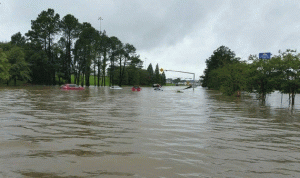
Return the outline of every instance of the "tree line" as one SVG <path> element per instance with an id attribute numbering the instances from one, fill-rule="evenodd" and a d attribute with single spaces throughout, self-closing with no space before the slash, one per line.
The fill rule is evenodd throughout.
<path id="1" fill-rule="evenodd" d="M 12 79 L 15 85 L 17 80 L 24 80 L 29 83 L 36 84 L 55 85 L 65 83 L 75 83 L 79 85 L 90 86 L 90 76 L 94 75 L 94 85 L 101 86 L 105 86 L 107 82 L 110 85 L 151 85 L 155 83 L 165 84 L 165 73 L 160 74 L 158 65 L 157 63 L 155 71 L 150 63 L 147 70 L 143 69 L 143 62 L 140 57 L 136 52 L 136 48 L 131 44 L 122 42 L 115 36 L 108 37 L 105 32 L 98 31 L 88 22 L 79 23 L 78 19 L 69 13 L 61 19 L 59 14 L 55 13 L 54 9 L 49 9 L 46 11 L 42 11 L 35 20 L 31 20 L 31 28 L 24 36 L 19 32 L 13 35 L 10 42 L 0 42 L 0 80 L 8 84 Z"/>
<path id="2" fill-rule="evenodd" d="M 241 91 L 253 92 L 258 94 L 261 100 L 264 102 L 267 94 L 274 92 L 276 90 L 288 94 L 292 105 L 295 103 L 295 95 L 300 92 L 300 54 L 293 50 L 288 49 L 285 52 L 279 51 L 279 54 L 274 56 L 270 59 L 261 59 L 256 56 L 258 55 L 250 55 L 247 61 L 241 61 L 239 57 L 236 57 L 235 53 L 225 46 L 221 46 L 215 50 L 211 56 L 206 61 L 206 68 L 203 75 L 201 77 L 201 85 L 210 89 L 220 90 L 224 95 L 235 95 L 240 96 Z"/>

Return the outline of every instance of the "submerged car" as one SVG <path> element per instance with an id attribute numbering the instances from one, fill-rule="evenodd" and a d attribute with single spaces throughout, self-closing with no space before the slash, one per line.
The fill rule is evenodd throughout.
<path id="1" fill-rule="evenodd" d="M 117 86 L 111 86 L 110 89 L 118 90 L 123 88 L 120 88 L 122 87 Z"/>
<path id="2" fill-rule="evenodd" d="M 75 84 L 66 84 L 60 87 L 62 88 L 60 89 L 65 90 L 84 90 L 84 87 L 79 86 Z"/>
<path id="3" fill-rule="evenodd" d="M 134 88 L 133 86 L 131 90 L 134 91 L 141 91 L 141 88 L 138 86 L 134 86 Z"/>

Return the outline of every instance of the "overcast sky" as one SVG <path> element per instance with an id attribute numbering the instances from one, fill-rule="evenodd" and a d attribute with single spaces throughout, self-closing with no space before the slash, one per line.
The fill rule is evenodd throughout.
<path id="1" fill-rule="evenodd" d="M 31 20 L 35 20 L 42 11 L 51 8 L 63 18 L 66 14 L 72 14 L 81 22 L 90 22 L 94 28 L 100 30 L 100 22 L 97 18 L 102 17 L 101 30 L 105 30 L 108 36 L 116 36 L 124 43 L 129 43 L 135 46 L 139 55 L 148 67 L 151 62 L 154 67 L 158 63 L 160 68 L 190 72 L 195 73 L 198 80 L 206 66 L 205 60 L 209 58 L 217 48 L 223 45 L 235 52 L 237 56 L 246 61 L 250 54 L 257 54 L 261 52 L 270 52 L 274 55 L 278 54 L 278 50 L 298 49 L 300 40 L 300 0 L 253 0 L 249 1 L 241 0 L 0 0 L 0 42 L 9 41 L 12 35 L 20 31 L 23 35 L 31 29 Z M 167 78 L 191 78 L 193 75 L 171 72 L 166 72 Z"/>

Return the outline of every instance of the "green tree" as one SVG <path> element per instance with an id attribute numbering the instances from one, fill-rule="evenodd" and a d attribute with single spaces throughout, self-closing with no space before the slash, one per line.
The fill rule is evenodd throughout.
<path id="1" fill-rule="evenodd" d="M 158 84 L 161 84 L 161 77 L 159 71 L 159 67 L 157 63 L 154 74 L 154 82 Z"/>
<path id="2" fill-rule="evenodd" d="M 81 30 L 81 26 L 77 18 L 70 14 L 65 15 L 60 22 L 59 26 L 61 30 L 63 35 L 64 47 L 66 49 L 65 52 L 63 65 L 64 73 L 65 71 L 64 77 L 67 79 L 68 83 L 71 83 L 71 80 L 72 66 L 74 66 L 72 61 L 73 61 L 72 53 L 70 52 L 74 49 L 72 47 L 73 41 L 77 39 Z"/>
<path id="3" fill-rule="evenodd" d="M 35 50 L 31 50 L 27 55 L 27 61 L 29 61 L 30 68 L 31 74 L 30 72 L 31 82 L 34 84 L 51 84 L 48 82 L 52 80 L 51 79 L 49 73 L 50 72 L 48 66 L 47 68 L 48 63 L 48 59 L 47 55 L 44 51 L 40 50 L 34 51 Z"/>
<path id="4" fill-rule="evenodd" d="M 204 74 L 205 75 L 201 76 L 201 82 L 203 87 L 206 87 L 214 89 L 216 88 L 220 88 L 219 84 L 213 80 L 212 81 L 213 77 L 211 74 L 211 70 L 212 71 L 219 68 L 224 66 L 224 65 L 239 61 L 239 60 L 240 59 L 235 57 L 235 53 L 229 49 L 230 48 L 224 46 L 220 46 L 219 48 L 215 50 L 209 59 L 206 60 L 206 69 L 204 70 Z"/>
<path id="5" fill-rule="evenodd" d="M 106 48 L 109 52 L 110 66 L 109 70 L 110 74 L 110 86 L 112 86 L 116 83 L 119 83 L 119 81 L 115 79 L 116 69 L 116 62 L 121 56 L 123 52 L 123 45 L 122 43 L 117 37 L 113 36 L 108 39 L 108 45 Z M 117 74 L 120 74 L 120 69 L 119 71 L 118 69 L 119 73 Z"/>
<path id="6" fill-rule="evenodd" d="M 25 47 L 24 46 L 26 42 L 26 40 L 24 36 L 21 36 L 23 35 L 19 32 L 11 36 L 11 44 L 14 45 L 21 47 Z"/>
<path id="7" fill-rule="evenodd" d="M 140 72 L 141 68 L 140 70 L 139 65 L 141 62 L 141 58 L 140 60 L 139 56 L 133 56 L 131 59 L 130 66 L 129 64 L 127 71 L 128 69 L 128 84 L 131 85 L 140 85 Z"/>
<path id="8" fill-rule="evenodd" d="M 129 62 L 131 61 L 134 56 L 135 58 L 136 49 L 133 45 L 126 43 L 121 53 L 120 54 L 119 60 L 120 74 L 119 85 L 120 87 L 123 83 L 123 80 L 125 80 L 125 72 L 127 63 L 131 63 Z"/>
<path id="9" fill-rule="evenodd" d="M 9 80 L 10 76 L 9 72 L 10 68 L 10 64 L 8 60 L 6 55 L 2 49 L 1 47 L 0 49 L 0 80 L 5 81 Z"/>
<path id="10" fill-rule="evenodd" d="M 264 102 L 267 94 L 272 93 L 275 89 L 276 84 L 275 71 L 272 65 L 271 60 L 262 59 L 258 59 L 256 55 L 250 55 L 248 60 L 252 61 L 252 64 L 250 64 L 249 69 L 248 87 L 247 88 L 248 91 L 254 91 L 259 94 L 263 102 Z"/>
<path id="11" fill-rule="evenodd" d="M 48 63 L 45 69 L 50 76 L 51 80 L 50 79 L 49 84 L 55 84 L 55 66 L 54 59 L 52 53 L 52 46 L 56 33 L 57 35 L 60 31 L 59 25 L 60 23 L 60 18 L 59 14 L 55 14 L 54 10 L 49 8 L 47 11 L 42 11 L 38 16 L 36 20 L 32 20 L 31 23 L 31 30 L 30 30 L 25 34 L 29 39 L 30 43 L 34 43 L 34 46 L 41 45 L 43 46 L 43 49 L 47 55 L 48 59 Z"/>
<path id="12" fill-rule="evenodd" d="M 220 86 L 219 90 L 224 94 L 230 96 L 236 93 L 237 96 L 240 96 L 241 92 L 241 91 L 245 90 L 247 85 L 248 71 L 248 65 L 244 62 L 238 62 L 230 64 L 223 65 L 225 66 L 219 68 L 212 71 L 211 72 L 213 79 L 212 81 L 220 83 L 216 86 Z"/>
<path id="13" fill-rule="evenodd" d="M 164 72 L 161 74 L 161 83 L 162 85 L 166 85 L 166 76 Z"/>
<path id="14" fill-rule="evenodd" d="M 140 84 L 141 85 L 151 85 L 151 83 L 149 81 L 150 76 L 148 71 L 143 69 L 140 69 L 139 72 L 140 80 L 139 78 Z"/>
<path id="15" fill-rule="evenodd" d="M 104 32 L 100 34 L 100 38 L 98 50 L 100 60 L 98 63 L 98 82 L 99 84 L 100 74 L 100 64 L 101 62 L 102 76 L 102 81 L 101 86 L 105 86 L 106 84 L 106 74 L 107 64 L 109 59 L 109 55 L 113 46 L 115 45 L 114 42 L 117 41 L 119 41 L 115 43 L 117 43 L 120 41 L 115 37 L 111 37 L 111 39 L 107 36 L 105 30 Z M 111 56 L 110 60 L 114 61 L 113 62 L 113 64 L 115 60 L 115 56 Z M 112 78 L 114 78 L 113 75 Z M 101 59 L 102 57 L 102 61 Z"/>
<path id="16" fill-rule="evenodd" d="M 92 60 L 96 57 L 96 53 L 95 48 L 97 41 L 99 33 L 88 23 L 84 23 L 83 25 L 83 29 L 79 36 L 79 38 L 76 42 L 75 47 L 75 53 L 77 61 L 79 65 L 79 74 L 81 71 L 81 84 L 82 86 L 85 80 L 86 87 L 90 86 L 89 79 L 91 72 L 91 68 Z"/>
<path id="17" fill-rule="evenodd" d="M 0 42 L 0 48 L 3 49 L 1 50 L 5 52 L 10 50 L 13 46 L 12 44 L 8 42 L 7 44 L 7 42 L 3 43 L 5 42 Z"/>
<path id="18" fill-rule="evenodd" d="M 9 80 L 14 80 L 14 85 L 16 85 L 16 81 L 19 80 L 23 81 L 24 80 L 30 80 L 30 70 L 28 64 L 25 60 L 25 53 L 24 53 L 22 48 L 15 46 L 8 52 L 7 58 L 9 62 L 11 65 L 9 72 L 10 76 Z M 7 83 L 8 85 L 8 82 Z"/>
<path id="19" fill-rule="evenodd" d="M 65 64 L 66 54 L 64 48 L 65 45 L 63 44 L 61 44 L 61 42 L 63 38 L 61 38 L 61 39 L 58 43 L 53 45 L 53 51 L 54 65 L 56 73 L 56 78 L 57 76 L 59 85 L 64 83 L 66 80 L 69 84 L 68 78 L 66 76 L 66 68 Z M 64 80 L 61 80 L 62 79 Z"/>
<path id="20" fill-rule="evenodd" d="M 282 93 L 288 93 L 292 101 L 291 104 L 294 105 L 295 101 L 295 95 L 300 92 L 300 54 L 297 54 L 295 50 L 289 50 L 289 49 L 285 52 L 280 54 L 280 56 L 282 60 L 279 66 L 282 66 L 275 71 L 280 72 L 280 80 L 281 85 L 279 89 Z"/>
<path id="21" fill-rule="evenodd" d="M 154 83 L 154 72 L 151 62 L 148 66 L 147 70 L 149 74 L 149 79 L 148 77 L 149 82 L 148 80 L 149 85 L 155 84 Z"/>

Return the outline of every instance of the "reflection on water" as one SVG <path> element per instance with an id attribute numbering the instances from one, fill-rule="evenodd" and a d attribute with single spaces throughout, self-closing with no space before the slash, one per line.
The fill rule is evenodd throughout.
<path id="1" fill-rule="evenodd" d="M 34 86 L 22 88 L 0 88 L 0 177 L 173 177 L 300 177 L 300 170 L 300 98 L 296 97 L 296 103 L 294 107 L 289 107 L 288 96 L 277 93 L 271 94 L 263 106 L 253 94 L 245 95 L 241 98 L 224 97 L 217 92 L 199 88 L 193 90 L 186 90 L 182 93 L 177 93 L 178 87 L 165 87 L 163 91 L 155 91 L 151 88 L 143 88 L 141 92 L 132 92 L 129 87 L 122 90 L 111 90 L 107 87 L 91 87 L 83 91 L 62 91 L 57 87 Z"/>

